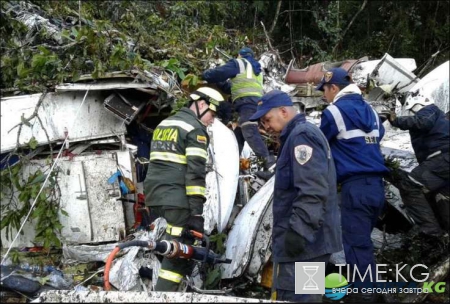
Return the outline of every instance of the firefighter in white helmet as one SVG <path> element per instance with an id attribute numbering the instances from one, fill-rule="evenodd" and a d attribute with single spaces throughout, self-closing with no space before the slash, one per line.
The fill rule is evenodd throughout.
<path id="1" fill-rule="evenodd" d="M 212 124 L 220 105 L 224 100 L 222 95 L 212 88 L 202 87 L 191 93 L 188 107 L 184 107 L 174 115 L 162 121 L 154 131 L 151 144 L 150 155 L 150 161 L 146 178 L 144 182 L 144 189 L 146 197 L 146 206 L 150 207 L 152 217 L 164 217 L 168 223 L 165 236 L 167 240 L 176 239 L 182 243 L 190 245 L 194 242 L 181 234 L 183 228 L 192 229 L 203 233 L 204 228 L 203 207 L 205 200 L 205 182 L 207 154 L 209 139 L 206 128 L 208 125 Z M 192 272 L 193 261 L 182 259 L 171 259 L 163 258 L 155 291 L 177 291 L 181 280 Z"/>
<path id="2" fill-rule="evenodd" d="M 449 131 L 450 125 L 445 113 L 436 106 L 431 98 L 418 95 L 407 101 L 404 106 L 412 115 L 396 117 L 394 111 L 388 115 L 388 119 L 392 126 L 409 131 L 413 148 L 419 165 L 415 168 L 404 178 L 400 187 L 402 197 L 409 212 L 413 218 L 419 225 L 423 233 L 438 236 L 449 229 L 449 172 L 450 168 L 449 159 Z M 433 197 L 436 197 L 435 213 L 428 203 L 425 194 L 434 205 Z"/>

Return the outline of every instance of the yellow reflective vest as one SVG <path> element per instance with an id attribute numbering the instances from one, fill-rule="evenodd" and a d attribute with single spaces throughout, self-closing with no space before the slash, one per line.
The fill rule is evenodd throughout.
<path id="1" fill-rule="evenodd" d="M 254 73 L 251 63 L 247 60 L 243 58 L 236 59 L 237 63 L 238 63 L 240 72 L 235 77 L 231 79 L 231 92 L 232 100 L 234 101 L 239 98 L 249 96 L 253 96 L 260 97 L 264 94 L 263 89 L 263 77 L 261 72 L 257 77 Z"/>

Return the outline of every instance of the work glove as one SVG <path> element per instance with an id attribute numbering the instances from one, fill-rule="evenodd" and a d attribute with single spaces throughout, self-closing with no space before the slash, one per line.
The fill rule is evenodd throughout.
<path id="1" fill-rule="evenodd" d="M 204 219 L 202 215 L 191 215 L 188 220 L 188 222 L 186 226 L 189 230 L 194 230 L 201 233 L 204 233 Z"/>
<path id="2" fill-rule="evenodd" d="M 285 242 L 284 240 L 285 250 L 286 254 L 290 257 L 295 257 L 297 256 L 304 251 L 305 243 L 305 241 L 303 237 L 296 233 L 293 229 L 289 228 L 286 233 L 285 236 Z"/>
<path id="3" fill-rule="evenodd" d="M 390 111 L 387 117 L 387 118 L 391 124 L 396 118 L 396 113 L 394 111 Z"/>

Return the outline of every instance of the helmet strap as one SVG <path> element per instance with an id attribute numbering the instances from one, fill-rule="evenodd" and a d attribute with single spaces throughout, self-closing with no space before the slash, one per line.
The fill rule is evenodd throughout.
<path id="1" fill-rule="evenodd" d="M 198 101 L 200 100 L 195 100 L 197 101 L 194 101 L 196 109 L 197 115 L 197 117 L 200 121 L 202 117 L 210 110 L 209 108 L 204 111 L 200 114 L 200 111 L 198 105 Z"/>

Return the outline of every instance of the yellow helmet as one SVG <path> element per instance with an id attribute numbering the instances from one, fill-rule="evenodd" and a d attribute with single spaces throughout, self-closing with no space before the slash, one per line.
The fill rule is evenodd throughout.
<path id="1" fill-rule="evenodd" d="M 220 94 L 217 90 L 207 87 L 203 87 L 199 88 L 190 94 L 190 98 L 194 101 L 196 101 L 202 99 L 206 101 L 209 105 L 209 109 L 215 112 L 217 112 L 217 106 L 218 108 L 220 102 L 224 101 L 224 99 L 221 93 Z"/>

